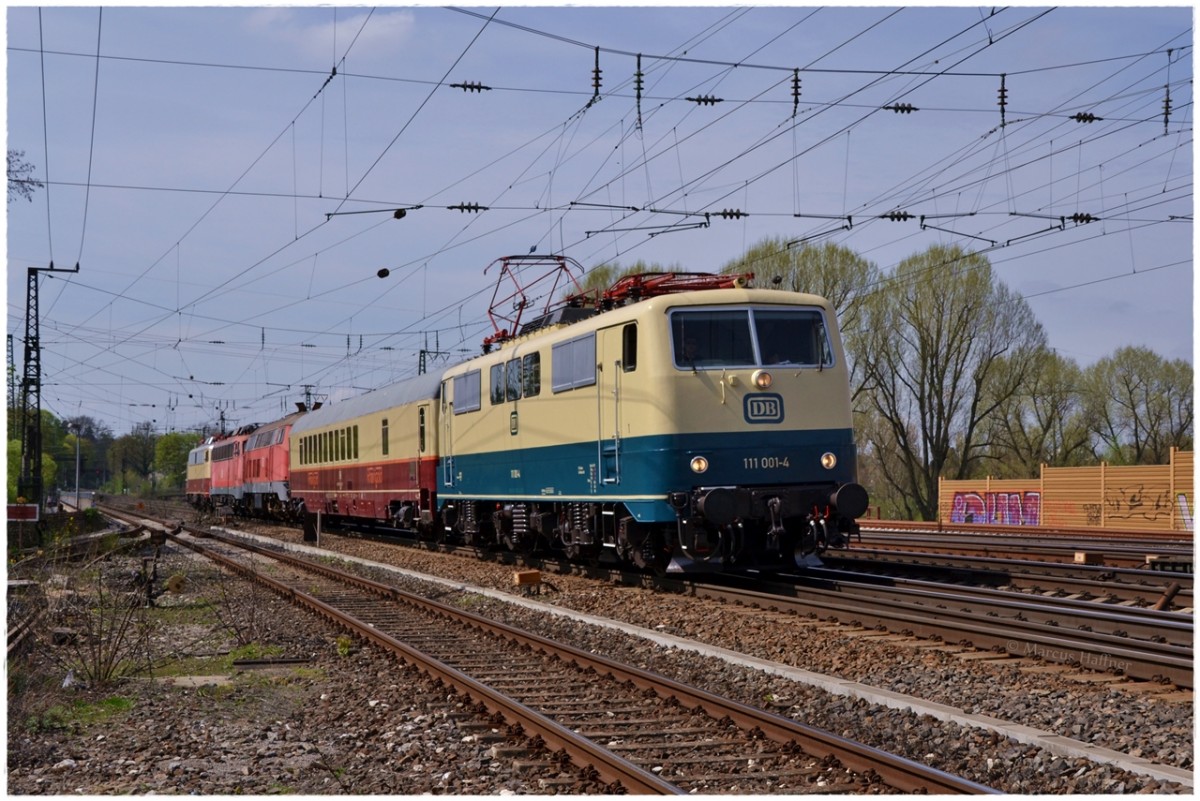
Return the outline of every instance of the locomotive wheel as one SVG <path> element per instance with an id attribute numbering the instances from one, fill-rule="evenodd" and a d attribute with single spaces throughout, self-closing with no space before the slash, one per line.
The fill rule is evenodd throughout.
<path id="1" fill-rule="evenodd" d="M 664 575 L 670 563 L 672 554 L 661 532 L 653 529 L 645 532 L 640 544 L 632 552 L 633 563 L 640 568 L 653 571 L 657 575 Z"/>
<path id="2" fill-rule="evenodd" d="M 563 535 L 564 551 L 568 558 L 574 561 L 582 561 L 593 567 L 599 565 L 599 549 L 580 529 L 576 528 Z"/>

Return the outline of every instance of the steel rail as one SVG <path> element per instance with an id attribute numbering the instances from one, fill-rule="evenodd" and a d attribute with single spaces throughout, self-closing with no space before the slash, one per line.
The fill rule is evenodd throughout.
<path id="1" fill-rule="evenodd" d="M 1193 652 L 1190 646 L 1176 646 L 1146 641 L 1132 642 L 1127 638 L 1082 631 L 1067 632 L 1056 627 L 1015 619 L 988 618 L 977 613 L 934 606 L 907 605 L 896 598 L 857 598 L 842 592 L 779 584 L 773 592 L 718 585 L 688 585 L 697 597 L 719 598 L 730 602 L 828 618 L 865 627 L 938 639 L 951 643 L 970 643 L 977 648 L 1023 657 L 1036 656 L 1048 661 L 1096 670 L 1115 671 L 1132 678 L 1169 681 L 1180 687 L 1193 688 Z"/>
<path id="2" fill-rule="evenodd" d="M 859 523 L 864 532 L 912 531 L 930 533 L 999 534 L 1018 538 L 1023 536 L 1057 538 L 1055 537 L 1118 541 L 1126 539 L 1163 540 L 1188 541 L 1190 532 L 1173 530 L 1096 528 L 1092 527 L 1042 526 L 1024 525 L 1020 526 L 979 523 L 945 523 L 941 521 L 919 521 L 868 519 L 860 518 Z"/>
<path id="3" fill-rule="evenodd" d="M 898 606 L 894 598 L 873 601 L 869 599 L 851 599 L 844 593 L 805 587 L 803 597 L 796 597 L 796 586 L 778 584 L 770 591 L 739 589 L 687 584 L 688 590 L 700 595 L 725 598 L 735 593 L 735 602 L 765 607 L 791 606 L 796 610 L 871 627 L 958 643 L 971 643 L 977 648 L 994 650 L 1017 656 L 1037 656 L 1046 661 L 1079 666 L 1083 668 L 1121 673 L 1132 678 L 1169 681 L 1180 687 L 1191 688 L 1193 684 L 1193 650 L 1151 641 L 1132 642 L 1129 638 L 1084 631 L 1069 632 L 1062 628 L 1020 620 L 982 617 L 977 613 L 927 606 Z M 651 578 L 656 586 L 684 588 L 683 582 Z M 279 553 L 263 549 L 262 553 L 275 557 Z M 239 543 L 240 547 L 259 548 L 249 543 Z"/>
<path id="4" fill-rule="evenodd" d="M 891 571 L 908 573 L 957 574 L 964 580 L 984 586 L 1002 584 L 1049 586 L 1069 592 L 1087 592 L 1097 596 L 1112 596 L 1125 600 L 1142 599 L 1147 602 L 1155 600 L 1173 584 L 1180 585 L 1180 599 L 1191 601 L 1194 579 L 1193 574 L 1131 568 L 985 557 L 965 557 L 909 551 L 855 549 L 851 551 L 824 554 L 822 560 L 826 568 L 840 569 L 869 574 L 876 570 L 886 576 Z M 946 582 L 957 583 L 951 576 Z"/>
<path id="5" fill-rule="evenodd" d="M 950 585 L 914 579 L 890 578 L 840 571 L 818 569 L 795 577 L 801 586 L 809 587 L 819 583 L 860 598 L 872 597 L 887 600 L 898 597 L 924 605 L 970 604 L 970 611 L 1001 620 L 1013 618 L 1051 625 L 1061 629 L 1107 634 L 1147 642 L 1169 637 L 1176 643 L 1191 643 L 1194 632 L 1193 619 L 1190 614 L 1144 608 L 1106 605 L 1072 598 L 1057 598 L 982 587 Z"/>
<path id="6" fill-rule="evenodd" d="M 1153 542 L 1133 542 L 1125 540 L 1069 540 L 1060 538 L 1040 539 L 1032 535 L 1022 536 L 1005 533 L 969 534 L 957 532 L 924 532 L 912 530 L 904 533 L 896 532 L 864 531 L 852 544 L 879 551 L 906 550 L 928 553 L 960 553 L 972 556 L 996 556 L 1016 558 L 1031 556 L 1048 560 L 1055 557 L 1068 561 L 1074 560 L 1080 552 L 1087 553 L 1092 558 L 1099 556 L 1107 564 L 1132 566 L 1145 565 L 1147 556 L 1193 557 L 1194 553 L 1192 542 L 1176 540 L 1157 540 Z M 917 537 L 919 533 L 938 536 Z"/>
<path id="7" fill-rule="evenodd" d="M 822 757 L 833 756 L 849 769 L 861 772 L 873 771 L 892 787 L 908 792 L 955 793 L 997 793 L 994 789 L 796 721 L 707 692 L 581 649 L 553 641 L 496 621 L 324 565 L 316 565 L 306 560 L 229 537 L 216 535 L 216 539 L 295 565 L 337 578 L 374 593 L 459 621 L 577 665 L 654 692 L 662 698 L 673 698 L 686 707 L 701 710 L 718 719 L 728 717 L 744 729 L 757 729 L 774 742 L 796 743 L 807 753 Z M 569 734 L 547 719 L 542 719 L 554 725 L 545 731 L 537 730 L 547 740 L 567 750 Z M 393 640 L 367 624 L 354 623 L 355 630 L 394 649 Z M 485 688 L 459 673 L 453 680 L 466 679 L 464 693 L 482 692 Z M 311 598 L 327 616 L 340 622 L 342 614 Z M 496 711 L 504 712 L 511 703 L 496 699 Z M 595 752 L 588 750 L 583 756 L 588 759 L 599 759 Z M 412 650 L 398 642 L 406 655 Z M 532 711 L 517 704 L 521 712 Z M 420 658 L 415 650 L 410 657 Z M 299 597 L 298 591 L 288 591 Z"/>

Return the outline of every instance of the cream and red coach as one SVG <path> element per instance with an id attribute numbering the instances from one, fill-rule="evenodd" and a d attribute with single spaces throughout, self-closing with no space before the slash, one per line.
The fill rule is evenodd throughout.
<path id="1" fill-rule="evenodd" d="M 345 401 L 325 405 L 299 418 L 291 428 L 291 497 L 298 512 L 386 521 L 407 528 L 429 528 L 436 506 L 438 428 L 436 418 L 440 374 L 422 375 Z"/>

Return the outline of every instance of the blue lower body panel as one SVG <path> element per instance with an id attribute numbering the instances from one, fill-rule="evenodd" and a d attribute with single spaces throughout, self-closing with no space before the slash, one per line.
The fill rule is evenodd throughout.
<path id="1" fill-rule="evenodd" d="M 441 500 L 493 500 L 622 503 L 640 523 L 674 522 L 677 513 L 668 500 L 671 493 L 686 492 L 703 487 L 810 486 L 837 485 L 856 481 L 856 453 L 851 429 L 811 431 L 754 431 L 659 436 L 588 442 L 556 446 L 443 457 L 439 472 L 444 484 L 438 490 Z M 707 459 L 707 469 L 699 474 L 690 468 L 694 457 Z M 824 469 L 820 456 L 831 452 L 838 461 L 833 469 Z"/>

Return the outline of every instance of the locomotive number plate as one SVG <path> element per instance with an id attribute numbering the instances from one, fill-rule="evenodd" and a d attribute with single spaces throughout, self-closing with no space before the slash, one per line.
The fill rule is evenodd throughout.
<path id="1" fill-rule="evenodd" d="M 743 467 L 748 470 L 767 469 L 777 469 L 790 467 L 789 457 L 785 456 L 778 457 L 774 456 L 765 456 L 761 457 L 744 457 L 743 462 Z"/>

